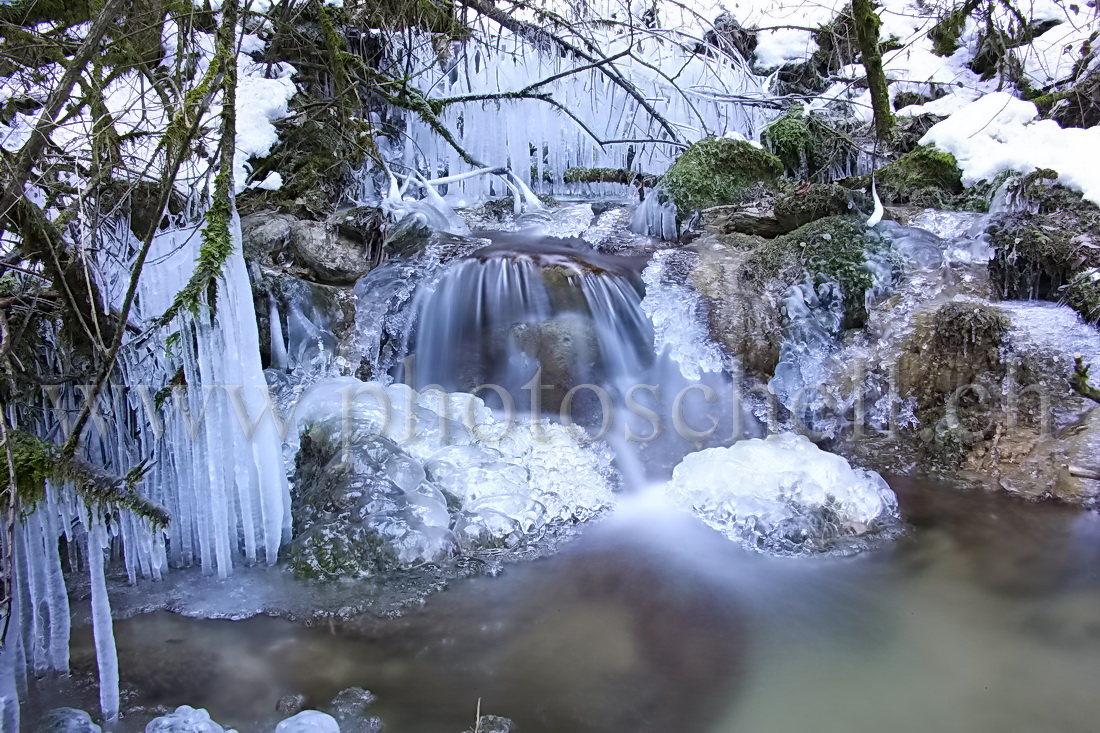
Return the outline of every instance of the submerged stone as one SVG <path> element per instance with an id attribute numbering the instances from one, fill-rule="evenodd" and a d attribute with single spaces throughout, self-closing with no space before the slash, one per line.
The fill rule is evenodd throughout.
<path id="1" fill-rule="evenodd" d="M 93 722 L 89 713 L 79 709 L 63 707 L 50 710 L 41 717 L 34 729 L 34 733 L 101 733 L 101 727 Z"/>
<path id="2" fill-rule="evenodd" d="M 519 729 L 517 725 L 511 720 L 500 716 L 490 715 L 485 715 L 479 717 L 475 726 L 468 729 L 463 733 L 518 733 Z"/>

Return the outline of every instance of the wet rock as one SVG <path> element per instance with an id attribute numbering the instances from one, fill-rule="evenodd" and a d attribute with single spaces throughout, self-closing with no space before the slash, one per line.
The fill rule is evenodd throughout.
<path id="1" fill-rule="evenodd" d="M 472 727 L 467 729 L 464 733 L 518 733 L 519 729 L 517 725 L 510 719 L 498 716 L 490 715 L 484 715 L 479 717 L 477 723 Z"/>
<path id="2" fill-rule="evenodd" d="M 306 220 L 273 211 L 261 211 L 242 218 L 242 247 L 246 258 L 314 282 L 333 285 L 350 285 L 367 273 L 380 259 L 384 237 L 384 221 L 379 210 L 368 207 L 358 207 L 335 213 L 324 221 Z"/>
<path id="3" fill-rule="evenodd" d="M 145 733 L 225 733 L 225 729 L 213 720 L 205 709 L 197 709 L 184 705 L 177 708 L 174 712 L 154 719 L 145 726 Z"/>
<path id="4" fill-rule="evenodd" d="M 305 710 L 278 723 L 275 729 L 275 733 L 340 733 L 340 726 L 332 716 L 316 710 Z"/>
<path id="5" fill-rule="evenodd" d="M 289 245 L 297 262 L 308 270 L 320 283 L 351 285 L 370 270 L 372 265 L 363 242 L 351 239 L 327 223 L 298 220 L 291 225 Z"/>
<path id="6" fill-rule="evenodd" d="M 276 710 L 280 715 L 289 716 L 295 715 L 303 710 L 305 706 L 306 699 L 305 695 L 299 693 L 297 694 L 289 694 L 280 698 L 276 704 Z"/>
<path id="7" fill-rule="evenodd" d="M 565 316 L 531 324 L 519 324 L 511 329 L 511 334 L 521 351 L 537 361 L 541 367 L 542 407 L 554 411 L 559 410 L 565 396 L 573 386 L 591 378 L 599 355 L 599 348 L 592 319 L 580 316 Z M 581 374 L 586 379 L 578 379 Z"/>
<path id="8" fill-rule="evenodd" d="M 42 716 L 34 729 L 34 733 L 101 733 L 101 727 L 94 723 L 88 713 L 79 709 L 63 707 L 50 710 Z"/>
<path id="9" fill-rule="evenodd" d="M 770 195 L 765 195 L 755 201 L 742 205 L 715 207 L 709 210 L 704 219 L 707 228 L 721 234 L 745 234 L 773 238 L 789 231 L 777 218 Z"/>
<path id="10" fill-rule="evenodd" d="M 687 221 L 693 212 L 714 207 L 741 203 L 759 188 L 773 188 L 783 169 L 781 161 L 770 153 L 744 140 L 728 138 L 708 138 L 692 145 L 681 155 L 662 178 L 660 185 L 671 197 L 677 208 L 679 221 Z"/>

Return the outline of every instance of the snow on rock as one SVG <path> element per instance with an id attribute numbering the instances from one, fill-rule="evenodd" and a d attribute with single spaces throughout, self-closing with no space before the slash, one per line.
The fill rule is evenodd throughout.
<path id="1" fill-rule="evenodd" d="M 803 436 L 787 433 L 760 439 L 743 440 L 730 447 L 712 448 L 690 454 L 674 469 L 672 481 L 666 486 L 666 495 L 673 503 L 698 515 L 705 523 L 737 541 L 770 552 L 790 553 L 827 548 L 841 537 L 861 535 L 891 525 L 896 519 L 896 498 L 884 480 L 875 472 L 852 468 L 843 457 L 823 451 Z"/>
<path id="2" fill-rule="evenodd" d="M 997 174 L 1007 171 L 1026 173 L 1038 168 L 1051 168 L 1059 173 L 1059 183 L 1082 193 L 1086 199 L 1100 204 L 1100 127 L 1085 129 L 1060 127 L 1054 120 L 1037 120 L 1039 114 L 1035 104 L 1018 99 L 1007 92 L 994 92 L 964 107 L 930 129 L 920 142 L 933 145 L 955 155 L 964 174 L 963 181 L 967 185 L 994 178 Z"/>
<path id="3" fill-rule="evenodd" d="M 340 728 L 335 718 L 323 712 L 315 710 L 305 710 L 278 723 L 275 729 L 275 733 L 340 733 Z"/>

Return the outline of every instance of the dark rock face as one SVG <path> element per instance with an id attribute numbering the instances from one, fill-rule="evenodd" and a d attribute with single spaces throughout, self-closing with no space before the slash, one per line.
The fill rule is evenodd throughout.
<path id="1" fill-rule="evenodd" d="M 267 211 L 251 214 L 242 219 L 242 244 L 246 258 L 282 269 L 301 278 L 328 285 L 350 285 L 366 274 L 379 260 L 384 239 L 383 216 L 379 210 L 369 207 L 356 207 L 332 215 L 323 221 L 304 220 L 290 215 Z"/>

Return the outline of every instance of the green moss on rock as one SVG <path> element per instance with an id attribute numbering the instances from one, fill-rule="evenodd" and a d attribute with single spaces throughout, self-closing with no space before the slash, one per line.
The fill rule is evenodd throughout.
<path id="1" fill-rule="evenodd" d="M 1036 171 L 1015 183 L 1015 194 L 1029 203 L 1032 211 L 1014 214 L 1001 220 L 989 229 L 989 242 L 995 251 L 989 265 L 991 279 L 999 296 L 1008 299 L 1042 299 L 1066 303 L 1090 322 L 1100 322 L 1100 207 L 1082 198 L 1080 194 L 1049 182 L 1057 175 L 1052 171 Z"/>
<path id="2" fill-rule="evenodd" d="M 768 242 L 756 249 L 746 262 L 746 266 L 756 279 L 763 281 L 774 278 L 793 283 L 805 274 L 822 275 L 839 284 L 844 293 L 845 307 L 845 328 L 861 327 L 866 320 L 866 294 L 875 282 L 867 262 L 867 252 L 886 252 L 887 246 L 883 239 L 856 217 L 834 216 L 818 220 Z"/>
<path id="3" fill-rule="evenodd" d="M 663 177 L 660 184 L 671 196 L 681 218 L 685 218 L 693 211 L 738 203 L 755 189 L 761 187 L 773 188 L 783 169 L 783 164 L 776 156 L 746 141 L 723 138 L 708 138 L 692 145 L 682 154 Z"/>
<path id="4" fill-rule="evenodd" d="M 875 172 L 878 193 L 883 202 L 889 204 L 910 204 L 950 208 L 952 199 L 963 192 L 962 173 L 953 155 L 939 150 L 932 146 L 921 146 Z M 842 180 L 844 186 L 865 189 L 871 186 L 871 174 Z"/>

